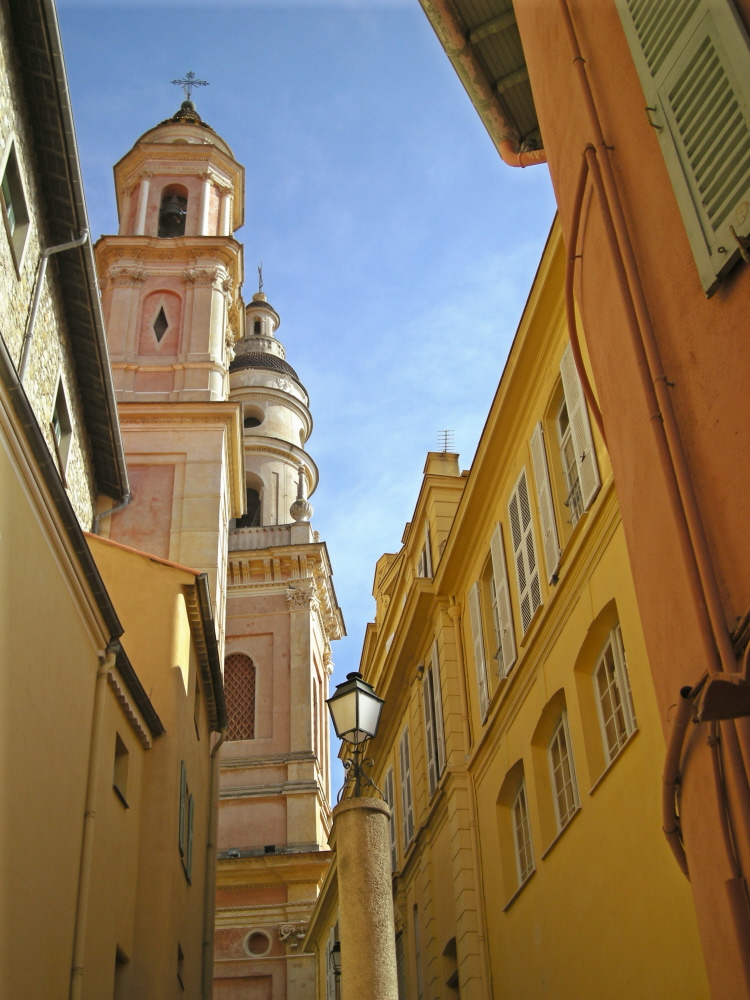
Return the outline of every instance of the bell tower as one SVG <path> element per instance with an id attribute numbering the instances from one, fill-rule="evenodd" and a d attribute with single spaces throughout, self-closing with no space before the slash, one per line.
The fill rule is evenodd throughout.
<path id="1" fill-rule="evenodd" d="M 114 167 L 119 223 L 119 234 L 101 237 L 95 248 L 115 387 L 133 495 L 131 503 L 120 512 L 102 520 L 100 532 L 114 540 L 207 572 L 218 625 L 223 628 L 228 521 L 244 513 L 245 497 L 240 406 L 229 399 L 229 370 L 235 342 L 244 335 L 244 310 L 240 292 L 243 276 L 242 246 L 232 235 L 243 224 L 244 172 L 227 144 L 198 114 L 192 101 L 185 100 L 175 115 L 146 132 Z"/>

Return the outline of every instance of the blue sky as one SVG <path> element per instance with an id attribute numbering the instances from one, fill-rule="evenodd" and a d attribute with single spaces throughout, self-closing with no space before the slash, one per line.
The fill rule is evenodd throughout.
<path id="1" fill-rule="evenodd" d="M 245 244 L 246 298 L 255 290 L 255 265 L 263 257 L 266 294 L 283 319 L 279 336 L 310 394 L 316 429 L 307 446 L 322 471 L 312 521 L 328 544 L 349 637 L 335 646 L 336 680 L 357 668 L 364 626 L 374 613 L 371 591 L 375 560 L 385 551 L 396 551 L 417 495 L 427 451 L 435 449 L 439 430 L 453 429 L 462 467 L 468 469 L 554 214 L 554 200 L 546 166 L 520 171 L 503 165 L 416 0 L 173 0 L 59 0 L 59 11 L 93 236 L 117 231 L 111 167 L 146 129 L 175 112 L 183 93 L 169 82 L 191 70 L 211 84 L 194 95 L 200 113 L 228 142 L 247 171 L 246 225 L 236 235 Z"/>

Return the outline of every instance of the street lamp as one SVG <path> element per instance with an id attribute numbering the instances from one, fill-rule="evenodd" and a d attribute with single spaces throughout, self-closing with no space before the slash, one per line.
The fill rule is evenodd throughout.
<path id="1" fill-rule="evenodd" d="M 333 945 L 330 952 L 330 961 L 332 970 L 337 981 L 341 975 L 341 946 L 340 941 L 336 941 Z"/>
<path id="2" fill-rule="evenodd" d="M 372 686 L 364 682 L 359 672 L 348 673 L 346 681 L 338 685 L 333 695 L 326 700 L 337 737 L 352 746 L 353 759 L 344 760 L 343 765 L 347 772 L 346 784 L 354 778 L 354 796 L 360 796 L 362 779 L 374 787 L 374 783 L 362 770 L 362 755 L 364 742 L 376 735 L 384 700 L 376 695 Z"/>

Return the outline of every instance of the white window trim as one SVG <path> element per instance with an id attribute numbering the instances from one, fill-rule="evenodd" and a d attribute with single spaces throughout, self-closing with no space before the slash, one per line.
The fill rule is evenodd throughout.
<path id="1" fill-rule="evenodd" d="M 468 599 L 474 658 L 478 689 L 482 724 L 486 722 L 489 705 L 489 693 L 485 654 L 484 635 L 481 610 L 480 589 L 480 582 L 476 581 L 469 592 Z"/>
<path id="2" fill-rule="evenodd" d="M 528 478 L 525 465 L 521 471 L 512 491 L 508 504 L 508 510 L 511 529 L 511 536 L 514 558 L 515 574 L 519 599 L 519 607 L 523 634 L 525 635 L 529 628 L 537 610 L 542 604 L 538 551 L 536 544 L 530 493 L 528 486 Z M 529 519 L 527 526 L 523 525 L 523 510 L 521 502 L 521 485 L 523 481 L 528 503 Z M 517 545 L 513 525 L 513 505 L 515 501 L 520 536 Z M 524 598 L 528 597 L 529 613 L 528 621 L 524 621 L 523 614 Z M 534 567 L 529 564 L 529 539 L 534 560 Z M 523 567 L 524 583 L 523 586 L 519 569 L 519 555 Z M 534 580 L 536 580 L 536 594 L 534 587 Z"/>
<path id="3" fill-rule="evenodd" d="M 491 541 L 491 556 L 494 590 L 495 590 L 493 611 L 498 616 L 495 625 L 500 639 L 497 657 L 498 675 L 502 678 L 507 676 L 515 663 L 517 656 L 514 625 L 506 560 L 502 525 L 497 522 Z"/>
<path id="4" fill-rule="evenodd" d="M 386 801 L 390 808 L 389 827 L 390 848 L 392 871 L 398 870 L 398 852 L 396 824 L 395 787 L 394 771 L 392 765 L 386 772 L 384 783 L 384 790 Z"/>
<path id="5" fill-rule="evenodd" d="M 637 723 L 635 715 L 620 625 L 619 622 L 609 633 L 596 661 L 592 677 L 603 745 L 608 765 L 618 758 L 630 738 L 637 729 Z M 615 668 L 615 680 L 618 684 L 626 731 L 626 737 L 623 743 L 612 752 L 608 743 L 604 715 L 598 683 L 598 673 L 603 664 L 603 659 L 607 649 L 611 643 Z"/>
<path id="6" fill-rule="evenodd" d="M 518 888 L 522 887 L 535 871 L 535 864 L 528 805 L 528 799 L 526 791 L 525 778 L 523 778 L 511 807 L 511 818 L 518 882 Z M 524 876 L 521 865 L 521 847 L 518 836 L 516 820 L 516 808 L 521 797 L 523 801 L 523 805 L 525 812 L 525 819 L 528 830 L 528 848 L 531 860 L 531 865 Z"/>
<path id="7" fill-rule="evenodd" d="M 548 762 L 553 795 L 553 799 L 558 833 L 567 827 L 580 807 L 580 799 L 578 789 L 578 785 L 567 717 L 567 711 L 563 711 L 559 721 L 555 728 L 548 744 Z M 564 736 L 571 778 L 573 797 L 573 808 L 563 823 L 560 812 L 558 798 L 558 792 L 552 755 L 552 746 L 562 728 Z"/>
<path id="8" fill-rule="evenodd" d="M 401 782 L 402 821 L 405 852 L 408 848 L 414 836 L 415 827 L 413 804 L 413 790 L 411 772 L 410 739 L 408 724 L 402 732 L 399 745 L 399 757 Z"/>
<path id="9" fill-rule="evenodd" d="M 537 506 L 542 536 L 542 547 L 544 552 L 548 584 L 554 581 L 558 567 L 561 553 L 554 509 L 552 489 L 549 475 L 543 427 L 542 423 L 538 422 L 530 440 Z"/>

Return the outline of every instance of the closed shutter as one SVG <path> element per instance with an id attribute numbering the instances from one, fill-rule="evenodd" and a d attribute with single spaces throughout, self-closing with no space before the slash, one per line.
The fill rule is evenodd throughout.
<path id="1" fill-rule="evenodd" d="M 486 719 L 489 701 L 482 624 L 480 606 L 479 583 L 475 582 L 469 593 L 468 598 L 474 657 L 480 703 L 480 710 L 483 724 Z"/>
<path id="2" fill-rule="evenodd" d="M 395 803 L 394 776 L 392 767 L 388 769 L 385 780 L 385 797 L 390 810 L 389 826 L 390 844 L 391 863 L 392 871 L 396 871 L 398 867 L 398 860 L 396 830 Z"/>
<path id="3" fill-rule="evenodd" d="M 516 661 L 516 648 L 503 539 L 502 525 L 498 522 L 491 540 L 491 552 L 496 601 L 500 634 L 500 649 L 498 657 L 498 670 L 501 677 L 506 676 Z"/>
<path id="4" fill-rule="evenodd" d="M 179 833 L 178 838 L 180 855 L 184 858 L 186 853 L 186 806 L 187 788 L 186 769 L 185 762 L 181 760 L 180 767 L 179 813 Z"/>
<path id="5" fill-rule="evenodd" d="M 426 558 L 425 571 L 427 577 L 432 578 L 433 576 L 433 570 L 431 544 L 429 521 L 425 519 L 425 548 Z"/>
<path id="6" fill-rule="evenodd" d="M 544 440 L 543 425 L 538 421 L 530 440 L 539 516 L 542 534 L 543 547 L 549 582 L 551 582 L 559 563 L 560 549 L 556 525 Z"/>
<path id="7" fill-rule="evenodd" d="M 432 651 L 432 667 L 434 702 L 434 714 L 438 777 L 442 775 L 446 762 L 446 755 L 441 680 L 437 642 L 435 640 Z"/>
<path id="8" fill-rule="evenodd" d="M 427 759 L 428 783 L 430 796 L 435 791 L 437 784 L 436 763 L 434 748 L 434 701 L 432 687 L 432 671 L 428 668 L 425 672 L 422 692 L 425 718 L 425 728 Z"/>
<path id="9" fill-rule="evenodd" d="M 739 250 L 730 227 L 745 237 L 750 230 L 750 48 L 748 37 L 731 0 L 615 0 L 622 21 L 658 137 L 706 294 L 714 292 L 719 279 L 737 259 Z"/>
<path id="10" fill-rule="evenodd" d="M 541 603 L 541 593 L 538 566 L 526 472 L 524 467 L 511 496 L 509 504 L 509 511 L 520 606 L 523 634 L 527 631 L 534 613 Z"/>
<path id="11" fill-rule="evenodd" d="M 401 779 L 401 788 L 404 842 L 404 848 L 408 847 L 414 832 L 414 821 L 411 776 L 411 769 L 408 726 L 402 733 L 399 751 Z"/>
<path id="12" fill-rule="evenodd" d="M 601 484 L 586 403 L 570 345 L 567 345 L 561 361 L 560 368 L 573 445 L 575 451 L 583 508 L 587 511 L 598 492 Z"/>
<path id="13" fill-rule="evenodd" d="M 191 793 L 188 797 L 187 838 L 187 855 L 185 868 L 188 882 L 192 881 L 193 843 L 194 817 L 194 797 Z"/>

